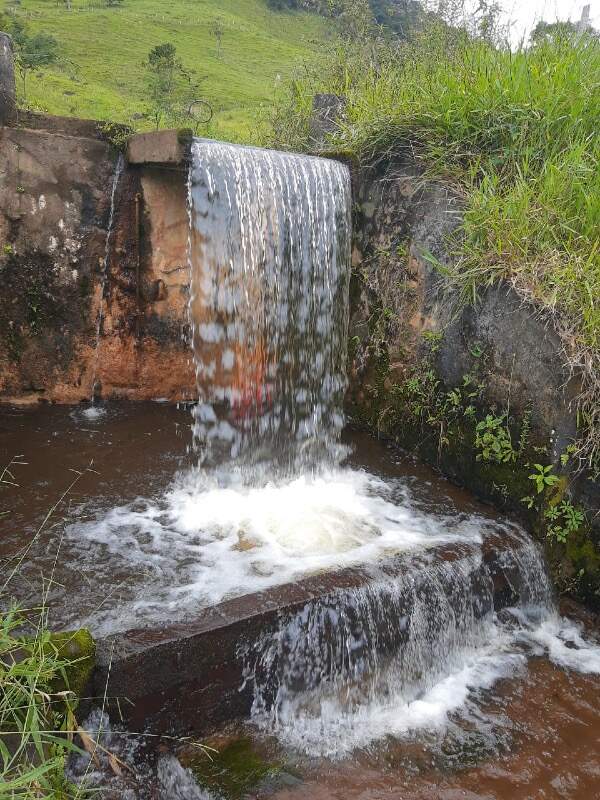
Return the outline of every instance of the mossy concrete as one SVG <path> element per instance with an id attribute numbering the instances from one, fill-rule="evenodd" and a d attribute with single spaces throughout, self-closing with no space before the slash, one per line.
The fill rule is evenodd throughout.
<path id="1" fill-rule="evenodd" d="M 250 737 L 241 737 L 223 741 L 219 739 L 210 739 L 204 742 L 208 750 L 199 752 L 194 756 L 180 756 L 181 763 L 191 770 L 198 783 L 213 795 L 224 800 L 241 800 L 257 790 L 267 782 L 273 782 L 282 771 L 282 763 L 275 761 L 271 761 L 258 751 Z"/>
<path id="2" fill-rule="evenodd" d="M 73 632 L 52 633 L 46 646 L 54 651 L 59 659 L 63 659 L 68 662 L 63 675 L 57 679 L 53 688 L 56 692 L 67 690 L 73 692 L 77 702 L 83 697 L 91 679 L 95 665 L 96 644 L 89 630 L 84 628 Z"/>

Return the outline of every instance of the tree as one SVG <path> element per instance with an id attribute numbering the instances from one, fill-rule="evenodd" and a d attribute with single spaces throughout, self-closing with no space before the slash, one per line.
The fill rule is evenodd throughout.
<path id="1" fill-rule="evenodd" d="M 218 17 L 211 21 L 209 27 L 209 31 L 211 35 L 215 38 L 216 44 L 216 56 L 219 60 L 221 56 L 221 51 L 222 41 L 225 31 L 224 25 L 222 20 Z"/>
<path id="2" fill-rule="evenodd" d="M 370 5 L 374 17 L 377 24 L 402 39 L 407 39 L 410 31 L 416 27 L 422 19 L 424 12 L 422 4 L 416 0 L 370 0 Z"/>
<path id="3" fill-rule="evenodd" d="M 147 61 L 143 63 L 146 73 L 146 94 L 148 98 L 148 108 L 147 117 L 151 119 L 157 130 L 164 119 L 181 117 L 193 100 L 197 85 L 193 83 L 191 73 L 183 67 L 181 61 L 177 58 L 175 46 L 169 42 L 156 46 L 150 51 Z"/>
<path id="4" fill-rule="evenodd" d="M 569 20 L 549 23 L 542 20 L 537 23 L 530 36 L 531 45 L 538 45 L 548 41 L 562 39 L 570 39 L 574 40 L 586 35 L 596 37 L 597 33 L 591 25 L 585 25 L 574 23 Z"/>
<path id="5" fill-rule="evenodd" d="M 13 18 L 11 22 L 9 32 L 13 38 L 15 57 L 15 64 L 22 82 L 23 98 L 26 98 L 26 79 L 30 73 L 38 72 L 45 67 L 58 62 L 58 42 L 52 35 L 41 33 L 30 35 L 25 26 L 20 20 Z"/>
<path id="6" fill-rule="evenodd" d="M 370 4 L 368 0 L 330 0 L 332 9 L 337 19 L 343 36 L 351 40 L 363 41 L 374 35 L 376 28 L 375 19 Z"/>

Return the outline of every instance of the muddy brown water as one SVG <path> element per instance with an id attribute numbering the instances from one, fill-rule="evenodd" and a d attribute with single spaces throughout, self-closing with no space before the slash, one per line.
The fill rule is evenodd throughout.
<path id="1" fill-rule="evenodd" d="M 132 566 L 115 558 L 114 548 L 95 542 L 93 548 L 77 536 L 77 529 L 116 507 L 143 505 L 146 498 L 160 498 L 177 473 L 188 470 L 197 460 L 192 445 L 190 408 L 158 403 L 114 403 L 100 408 L 100 416 L 89 416 L 90 407 L 39 406 L 32 408 L 0 408 L 0 470 L 14 459 L 10 470 L 14 478 L 0 486 L 0 556 L 3 571 L 7 574 L 19 563 L 18 571 L 11 583 L 11 593 L 24 603 L 34 605 L 45 590 L 52 625 L 59 628 L 89 623 L 93 631 L 98 609 L 116 609 L 120 603 L 132 603 L 144 592 L 152 591 L 151 563 Z M 343 437 L 352 450 L 346 464 L 364 468 L 377 476 L 402 480 L 425 513 L 479 514 L 493 520 L 493 513 L 461 490 L 366 435 L 347 431 Z M 54 505 L 58 504 L 42 531 L 38 530 Z M 102 635 L 111 631 L 106 627 L 99 630 Z"/>
<path id="2" fill-rule="evenodd" d="M 352 760 L 298 766 L 303 783 L 255 796 L 291 800 L 428 800 L 594 800 L 600 797 L 600 679 L 567 672 L 542 658 L 530 659 L 526 674 L 517 680 L 502 681 L 481 698 L 479 719 L 455 719 L 445 737 L 436 741 L 391 741 L 379 743 L 377 750 L 358 753 Z"/>
<path id="3" fill-rule="evenodd" d="M 249 737 L 253 748 L 265 760 L 283 765 L 282 776 L 245 789 L 241 796 L 285 800 L 384 800 L 544 800 L 548 799 L 593 800 L 600 797 L 600 678 L 562 669 L 543 657 L 532 657 L 520 676 L 500 681 L 477 696 L 476 711 L 453 715 L 444 735 L 417 733 L 414 738 L 385 739 L 340 761 L 299 757 L 257 732 L 250 724 L 230 727 L 211 741 L 219 748 L 240 737 Z M 85 417 L 85 408 L 5 408 L 0 410 L 0 459 L 3 465 L 21 455 L 11 472 L 18 487 L 5 482 L 0 491 L 1 510 L 7 512 L 0 519 L 0 553 L 4 575 L 16 558 L 33 542 L 11 591 L 24 601 L 34 602 L 56 561 L 56 544 L 66 523 L 87 519 L 103 509 L 163 491 L 177 471 L 192 465 L 189 410 L 158 404 L 114 404 L 98 419 Z M 405 479 L 423 505 L 434 511 L 440 509 L 494 516 L 492 512 L 430 471 L 367 437 L 347 432 L 346 440 L 355 448 L 348 462 L 366 467 L 373 473 Z M 81 617 L 81 607 L 71 613 L 64 597 L 75 593 L 79 603 L 90 610 L 105 601 L 115 584 L 129 581 L 127 592 L 136 592 L 135 580 L 112 570 L 109 559 L 86 572 L 68 567 L 68 545 L 65 541 L 64 564 L 53 572 L 57 585 L 48 592 L 51 607 L 54 602 L 58 627 Z M 35 535 L 46 514 L 76 476 L 73 470 L 84 473 L 59 507 L 42 536 Z M 570 604 L 562 611 L 583 621 L 591 633 L 598 633 L 597 620 Z M 159 797 L 148 783 L 137 796 Z"/>
<path id="4" fill-rule="evenodd" d="M 0 470 L 14 461 L 9 470 L 15 478 L 0 486 L 0 556 L 3 572 L 8 573 L 22 556 L 27 554 L 10 586 L 11 593 L 27 604 L 36 602 L 51 576 L 56 586 L 49 589 L 50 624 L 61 627 L 81 618 L 104 602 L 117 602 L 110 594 L 123 583 L 128 584 L 131 576 L 119 572 L 108 558 L 82 570 L 64 538 L 65 526 L 90 519 L 102 511 L 135 500 L 139 495 L 150 496 L 163 490 L 178 469 L 183 469 L 192 463 L 190 417 L 188 409 L 156 403 L 143 403 L 136 406 L 115 403 L 107 409 L 100 407 L 98 416 L 88 416 L 89 406 L 69 407 L 51 405 L 31 408 L 0 408 Z M 70 593 L 76 597 L 79 608 L 71 607 L 65 600 Z M 55 511 L 39 533 L 47 514 L 58 503 Z M 56 555 L 60 546 L 61 557 L 57 562 Z"/>

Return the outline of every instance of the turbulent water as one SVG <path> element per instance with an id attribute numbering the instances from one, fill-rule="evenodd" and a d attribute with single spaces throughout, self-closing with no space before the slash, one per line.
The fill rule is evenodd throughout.
<path id="1" fill-rule="evenodd" d="M 154 494 L 84 512 L 67 526 L 62 546 L 72 560 L 72 576 L 56 574 L 55 584 L 73 585 L 63 623 L 90 626 L 96 635 L 195 618 L 207 606 L 321 573 L 361 571 L 355 589 L 333 587 L 295 613 L 286 613 L 256 641 L 241 643 L 239 655 L 254 694 L 252 718 L 258 728 L 298 752 L 337 759 L 382 739 L 444 728 L 453 714 L 468 712 L 481 691 L 502 677 L 520 673 L 531 655 L 545 654 L 562 667 L 600 674 L 600 649 L 584 640 L 576 627 L 558 616 L 541 552 L 516 524 L 454 504 L 444 488 L 383 468 L 380 473 L 344 464 L 340 436 L 343 426 L 350 256 L 350 179 L 347 167 L 331 161 L 195 140 L 188 182 L 191 350 L 197 374 L 198 401 L 192 411 L 198 466 L 163 480 Z M 150 446 L 157 427 L 130 441 L 142 442 L 132 461 L 118 466 L 119 478 L 149 486 L 157 450 Z M 168 796 L 203 797 L 177 762 L 164 758 L 155 778 Z M 123 437 L 118 419 L 88 410 L 81 425 Z M 83 581 L 108 589 L 78 618 Z"/>
<path id="2" fill-rule="evenodd" d="M 267 465 L 268 470 L 317 466 L 332 457 L 343 425 L 342 403 L 346 384 L 345 373 L 350 253 L 350 181 L 348 168 L 337 162 L 196 139 L 193 145 L 189 185 L 190 240 L 189 253 L 191 276 L 190 315 L 199 400 L 195 410 L 195 434 L 202 447 L 206 463 L 224 456 Z"/>
<path id="3" fill-rule="evenodd" d="M 119 608 L 105 603 L 87 623 L 99 632 L 151 624 L 153 619 L 176 620 L 231 597 L 261 591 L 318 572 L 365 564 L 377 565 L 381 559 L 405 552 L 425 552 L 438 545 L 469 544 L 479 548 L 485 538 L 495 533 L 512 531 L 514 526 L 471 513 L 460 513 L 448 502 L 433 504 L 430 497 L 421 497 L 402 479 L 383 479 L 365 471 L 345 467 L 268 482 L 260 486 L 246 484 L 244 470 L 193 471 L 183 476 L 161 498 L 145 499 L 101 513 L 96 519 L 72 527 L 79 562 L 97 570 L 102 560 L 111 574 L 137 574 L 136 584 L 121 587 Z"/>
<path id="4" fill-rule="evenodd" d="M 513 529 L 492 542 L 485 559 L 480 546 L 463 546 L 460 558 L 428 560 L 419 555 L 404 560 L 401 571 L 382 568 L 382 574 L 358 589 L 342 590 L 308 604 L 299 612 L 282 616 L 277 631 L 266 634 L 246 652 L 247 678 L 254 686 L 253 718 L 262 729 L 275 734 L 286 744 L 313 755 L 339 758 L 386 736 L 406 736 L 417 731 L 444 728 L 449 714 L 465 707 L 479 690 L 490 687 L 499 677 L 509 677 L 524 666 L 530 648 L 548 651 L 557 662 L 585 671 L 600 670 L 600 650 L 585 644 L 574 627 L 557 616 L 549 578 L 539 550 L 523 532 Z M 501 578 L 504 583 L 504 598 L 497 596 Z"/>

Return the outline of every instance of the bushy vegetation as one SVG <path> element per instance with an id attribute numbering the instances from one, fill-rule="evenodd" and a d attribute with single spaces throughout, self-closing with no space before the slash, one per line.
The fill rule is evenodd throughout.
<path id="1" fill-rule="evenodd" d="M 525 298 L 552 315 L 564 339 L 566 355 L 573 367 L 583 368 L 585 385 L 581 399 L 582 455 L 596 462 L 600 451 L 600 158 L 600 45 L 594 36 L 552 35 L 516 52 L 432 19 L 406 43 L 375 42 L 362 48 L 338 49 L 330 58 L 329 67 L 297 80 L 274 119 L 276 144 L 299 149 L 309 146 L 308 125 L 311 98 L 318 90 L 347 96 L 347 117 L 329 145 L 334 149 L 350 152 L 366 163 L 411 149 L 430 174 L 454 183 L 464 196 L 467 210 L 448 277 L 459 283 L 468 299 L 475 299 L 480 286 L 502 279 L 510 281 Z"/>

